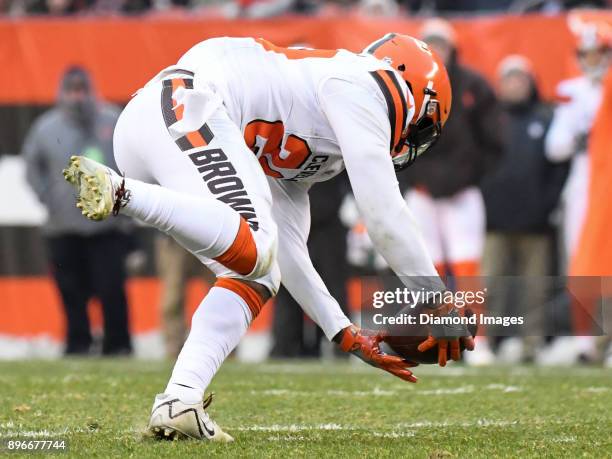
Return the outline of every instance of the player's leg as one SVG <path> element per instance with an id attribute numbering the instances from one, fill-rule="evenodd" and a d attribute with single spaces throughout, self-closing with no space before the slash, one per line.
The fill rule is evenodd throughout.
<path id="1" fill-rule="evenodd" d="M 565 192 L 565 211 L 563 224 L 565 235 L 566 256 L 565 265 L 569 265 L 579 244 L 586 215 L 589 190 L 588 192 L 590 171 L 588 155 L 579 155 L 572 160 L 571 172 Z M 593 326 L 593 317 L 597 314 L 591 302 L 584 302 L 579 306 L 573 303 L 571 308 L 573 331 L 576 336 L 567 347 L 567 355 L 576 355 L 576 360 L 594 361 L 597 354 L 597 347 Z"/>
<path id="2" fill-rule="evenodd" d="M 575 157 L 572 162 L 571 171 L 566 184 L 564 192 L 564 202 L 563 225 L 565 256 L 565 264 L 567 265 L 577 247 L 586 215 L 588 196 L 589 177 L 590 173 L 589 168 L 589 161 L 586 155 Z"/>
<path id="3" fill-rule="evenodd" d="M 267 299 L 276 292 L 279 282 L 278 270 L 275 266 L 276 246 L 276 226 L 271 217 L 271 196 L 267 182 L 255 157 L 245 145 L 239 130 L 230 120 L 223 107 L 217 107 L 197 130 L 179 135 L 170 134 L 170 130 L 181 117 L 184 107 L 176 105 L 173 97 L 179 85 L 188 89 L 193 84 L 185 78 L 174 78 L 144 88 L 126 107 L 116 127 L 114 140 L 116 163 L 128 176 L 124 181 L 110 171 L 82 158 L 75 158 L 65 175 L 80 188 L 79 204 L 90 219 L 104 218 L 115 203 L 121 204 L 121 212 L 155 227 L 168 234 L 212 269 L 220 279 L 201 304 L 193 318 L 191 331 L 177 361 L 166 393 L 157 397 L 152 413 L 150 427 L 157 432 L 172 436 L 178 432 L 192 437 L 226 441 L 231 438 L 207 417 L 201 398 L 211 378 L 242 336 Z M 128 177 L 138 171 L 161 185 L 152 185 Z"/>
<path id="4" fill-rule="evenodd" d="M 217 110 L 200 130 L 207 145 L 193 146 L 199 139 L 190 139 L 191 146 L 170 136 L 162 111 L 168 112 L 168 104 L 173 103 L 162 93 L 161 111 L 159 92 L 148 90 L 141 93 L 140 105 L 134 114 L 158 111 L 159 117 L 139 132 L 119 132 L 117 162 L 122 167 L 122 155 L 139 156 L 152 176 L 162 186 L 153 186 L 139 182 L 127 181 L 126 185 L 134 195 L 124 210 L 169 234 L 211 268 L 219 279 L 204 299 L 193 316 L 190 333 L 180 353 L 165 391 L 155 402 L 150 426 L 165 426 L 198 438 L 198 432 L 193 433 L 192 424 L 180 425 L 167 417 L 165 408 L 168 403 L 175 407 L 195 406 L 201 421 L 200 437 L 212 437 L 207 428 L 217 431 L 200 408 L 203 393 L 221 364 L 238 343 L 266 300 L 278 290 L 279 276 L 275 261 L 276 243 L 276 226 L 271 216 L 271 196 L 266 179 L 254 155 L 245 145 L 239 130 L 231 121 L 223 109 Z M 139 140 L 144 137 L 151 140 L 151 148 L 140 149 Z"/>
<path id="5" fill-rule="evenodd" d="M 480 266 L 484 247 L 486 227 L 484 202 L 480 190 L 475 187 L 470 187 L 444 200 L 440 207 L 440 215 L 443 243 L 446 249 L 447 259 L 456 281 L 456 288 L 460 291 L 477 291 L 483 288 L 480 276 Z M 487 340 L 483 335 L 476 338 L 476 346 L 474 351 L 465 354 L 466 362 L 473 365 L 487 365 L 493 363 L 494 357 Z M 477 313 L 482 312 L 483 305 L 473 302 L 468 306 Z"/>
<path id="6" fill-rule="evenodd" d="M 445 199 L 440 212 L 440 216 L 443 242 L 446 249 L 447 258 L 454 275 L 460 277 L 472 277 L 480 275 L 480 265 L 484 248 L 486 227 L 485 222 L 485 209 L 481 193 L 475 186 L 461 191 L 449 198 Z"/>
<path id="7" fill-rule="evenodd" d="M 123 214 L 136 218 L 170 235 L 184 247 L 202 260 L 215 259 L 238 275 L 254 279 L 268 272 L 274 256 L 276 228 L 270 218 L 271 197 L 266 180 L 256 160 L 244 144 L 239 131 L 230 121 L 223 109 L 218 109 L 205 126 L 210 137 L 207 143 L 199 133 L 202 144 L 196 146 L 184 144 L 170 137 L 160 107 L 160 86 L 154 85 L 143 90 L 130 102 L 120 118 L 115 131 L 115 156 L 119 168 L 130 174 L 149 175 L 163 186 L 154 185 L 130 178 L 123 179 L 111 170 L 86 158 L 73 157 L 64 176 L 79 189 L 78 205 L 89 219 L 100 220 L 108 217 L 112 210 L 118 211 L 120 206 Z M 221 149 L 222 139 L 240 135 L 241 149 L 234 160 L 229 159 L 227 150 Z M 217 139 L 207 125 L 215 125 Z M 227 134 L 221 131 L 228 127 L 234 127 Z"/>
<path id="8" fill-rule="evenodd" d="M 240 131 L 229 119 L 223 110 L 220 110 L 205 123 L 214 136 L 207 147 L 199 152 L 181 155 L 184 160 L 173 165 L 174 173 L 169 173 L 167 168 L 156 162 L 152 167 L 154 176 L 160 184 L 173 190 L 214 196 L 215 191 L 219 192 L 215 200 L 230 200 L 240 212 L 242 224 L 232 245 L 218 257 L 199 257 L 217 276 L 218 280 L 201 303 L 193 317 L 191 330 L 174 367 L 166 392 L 174 394 L 189 402 L 200 398 L 221 364 L 242 338 L 251 322 L 258 314 L 266 300 L 278 290 L 280 273 L 276 264 L 276 225 L 272 217 L 271 209 L 272 199 L 267 181 L 255 157 L 245 144 Z M 231 264 L 241 261 L 240 254 L 245 252 L 247 260 L 253 251 L 257 260 L 255 268 L 250 267 L 242 272 Z M 232 186 L 228 193 L 214 183 L 225 181 Z M 233 190 L 237 178 L 241 189 Z"/>

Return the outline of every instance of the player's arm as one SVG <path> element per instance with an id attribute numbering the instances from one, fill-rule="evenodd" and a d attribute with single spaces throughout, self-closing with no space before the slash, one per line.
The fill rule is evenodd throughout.
<path id="1" fill-rule="evenodd" d="M 321 104 L 339 142 L 355 198 L 365 225 L 376 248 L 385 259 L 391 268 L 409 288 L 425 288 L 429 290 L 444 290 L 445 286 L 438 276 L 418 229 L 415 221 L 401 195 L 389 151 L 390 127 L 385 105 L 365 89 L 354 83 L 338 79 L 330 79 L 321 89 Z M 439 363 L 443 366 L 446 362 L 446 347 L 450 346 L 452 359 L 459 359 L 459 337 L 463 337 L 467 349 L 473 349 L 473 342 L 465 326 L 457 327 L 442 327 L 431 331 L 435 334 L 418 348 L 424 352 L 439 343 Z M 432 315 L 457 314 L 456 310 L 432 305 Z"/>
<path id="2" fill-rule="evenodd" d="M 575 119 L 579 116 L 569 99 L 568 89 L 562 83 L 558 89 L 558 95 L 561 100 L 555 109 L 553 119 L 547 133 L 545 140 L 545 153 L 547 158 L 552 162 L 564 162 L 570 159 L 577 150 L 579 145 L 580 134 L 577 127 L 581 125 L 581 120 Z"/>
<path id="3" fill-rule="evenodd" d="M 341 147 L 344 161 L 358 208 L 372 240 L 381 254 L 396 274 L 402 278 L 419 277 L 431 279 L 435 288 L 445 289 L 417 229 L 417 225 L 401 194 L 389 151 L 390 126 L 385 107 L 377 102 L 367 90 L 353 83 L 332 78 L 322 88 L 323 94 L 321 100 L 326 115 L 335 133 Z"/>
<path id="4" fill-rule="evenodd" d="M 310 208 L 307 185 L 295 182 L 271 180 L 270 184 L 274 201 L 273 211 L 279 234 L 278 260 L 281 272 L 283 284 L 312 320 L 320 326 L 328 338 L 338 343 L 345 352 L 351 352 L 373 366 L 380 368 L 408 381 L 417 382 L 408 367 L 415 366 L 398 357 L 386 355 L 380 350 L 379 345 L 383 338 L 381 334 L 367 330 L 362 330 L 352 324 L 341 309 L 338 303 L 331 295 L 313 265 L 308 252 L 307 243 L 310 226 Z"/>

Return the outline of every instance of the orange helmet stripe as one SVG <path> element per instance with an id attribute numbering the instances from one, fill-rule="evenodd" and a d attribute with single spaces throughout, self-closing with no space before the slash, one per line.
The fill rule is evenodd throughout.
<path id="1" fill-rule="evenodd" d="M 393 72 L 386 70 L 379 70 L 371 73 L 382 92 L 387 104 L 388 111 L 391 129 L 390 150 L 393 150 L 399 146 L 407 119 L 408 110 L 405 96 Z"/>

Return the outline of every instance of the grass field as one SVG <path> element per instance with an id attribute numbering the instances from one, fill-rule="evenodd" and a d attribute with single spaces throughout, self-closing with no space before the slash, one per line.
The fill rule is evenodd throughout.
<path id="1" fill-rule="evenodd" d="M 612 457 L 612 371 L 593 368 L 559 369 L 538 369 L 529 367 L 473 369 L 457 366 L 445 368 L 418 367 L 420 382 L 415 385 L 407 384 L 360 364 L 277 363 L 247 365 L 228 362 L 211 385 L 216 397 L 210 410 L 212 417 L 237 439 L 233 444 L 221 445 L 192 441 L 175 442 L 155 441 L 143 435 L 154 394 L 165 386 L 170 364 L 127 360 L 80 360 L 0 363 L 0 435 L 4 440 L 20 436 L 64 438 L 69 442 L 69 456 L 78 457 L 264 457 L 488 457 Z"/>

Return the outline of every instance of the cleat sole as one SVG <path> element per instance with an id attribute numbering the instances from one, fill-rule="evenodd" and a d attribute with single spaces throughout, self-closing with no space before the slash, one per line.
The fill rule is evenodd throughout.
<path id="1" fill-rule="evenodd" d="M 106 169 L 102 166 L 90 160 L 76 156 L 72 156 L 69 161 L 69 166 L 63 172 L 64 178 L 70 183 L 77 188 L 78 194 L 76 206 L 86 218 L 96 221 L 103 220 L 111 214 L 114 202 L 114 198 L 111 180 Z"/>
<path id="2" fill-rule="evenodd" d="M 149 429 L 149 431 L 153 436 L 155 438 L 159 440 L 173 441 L 189 439 L 190 437 L 172 428 L 166 427 L 154 427 Z"/>

